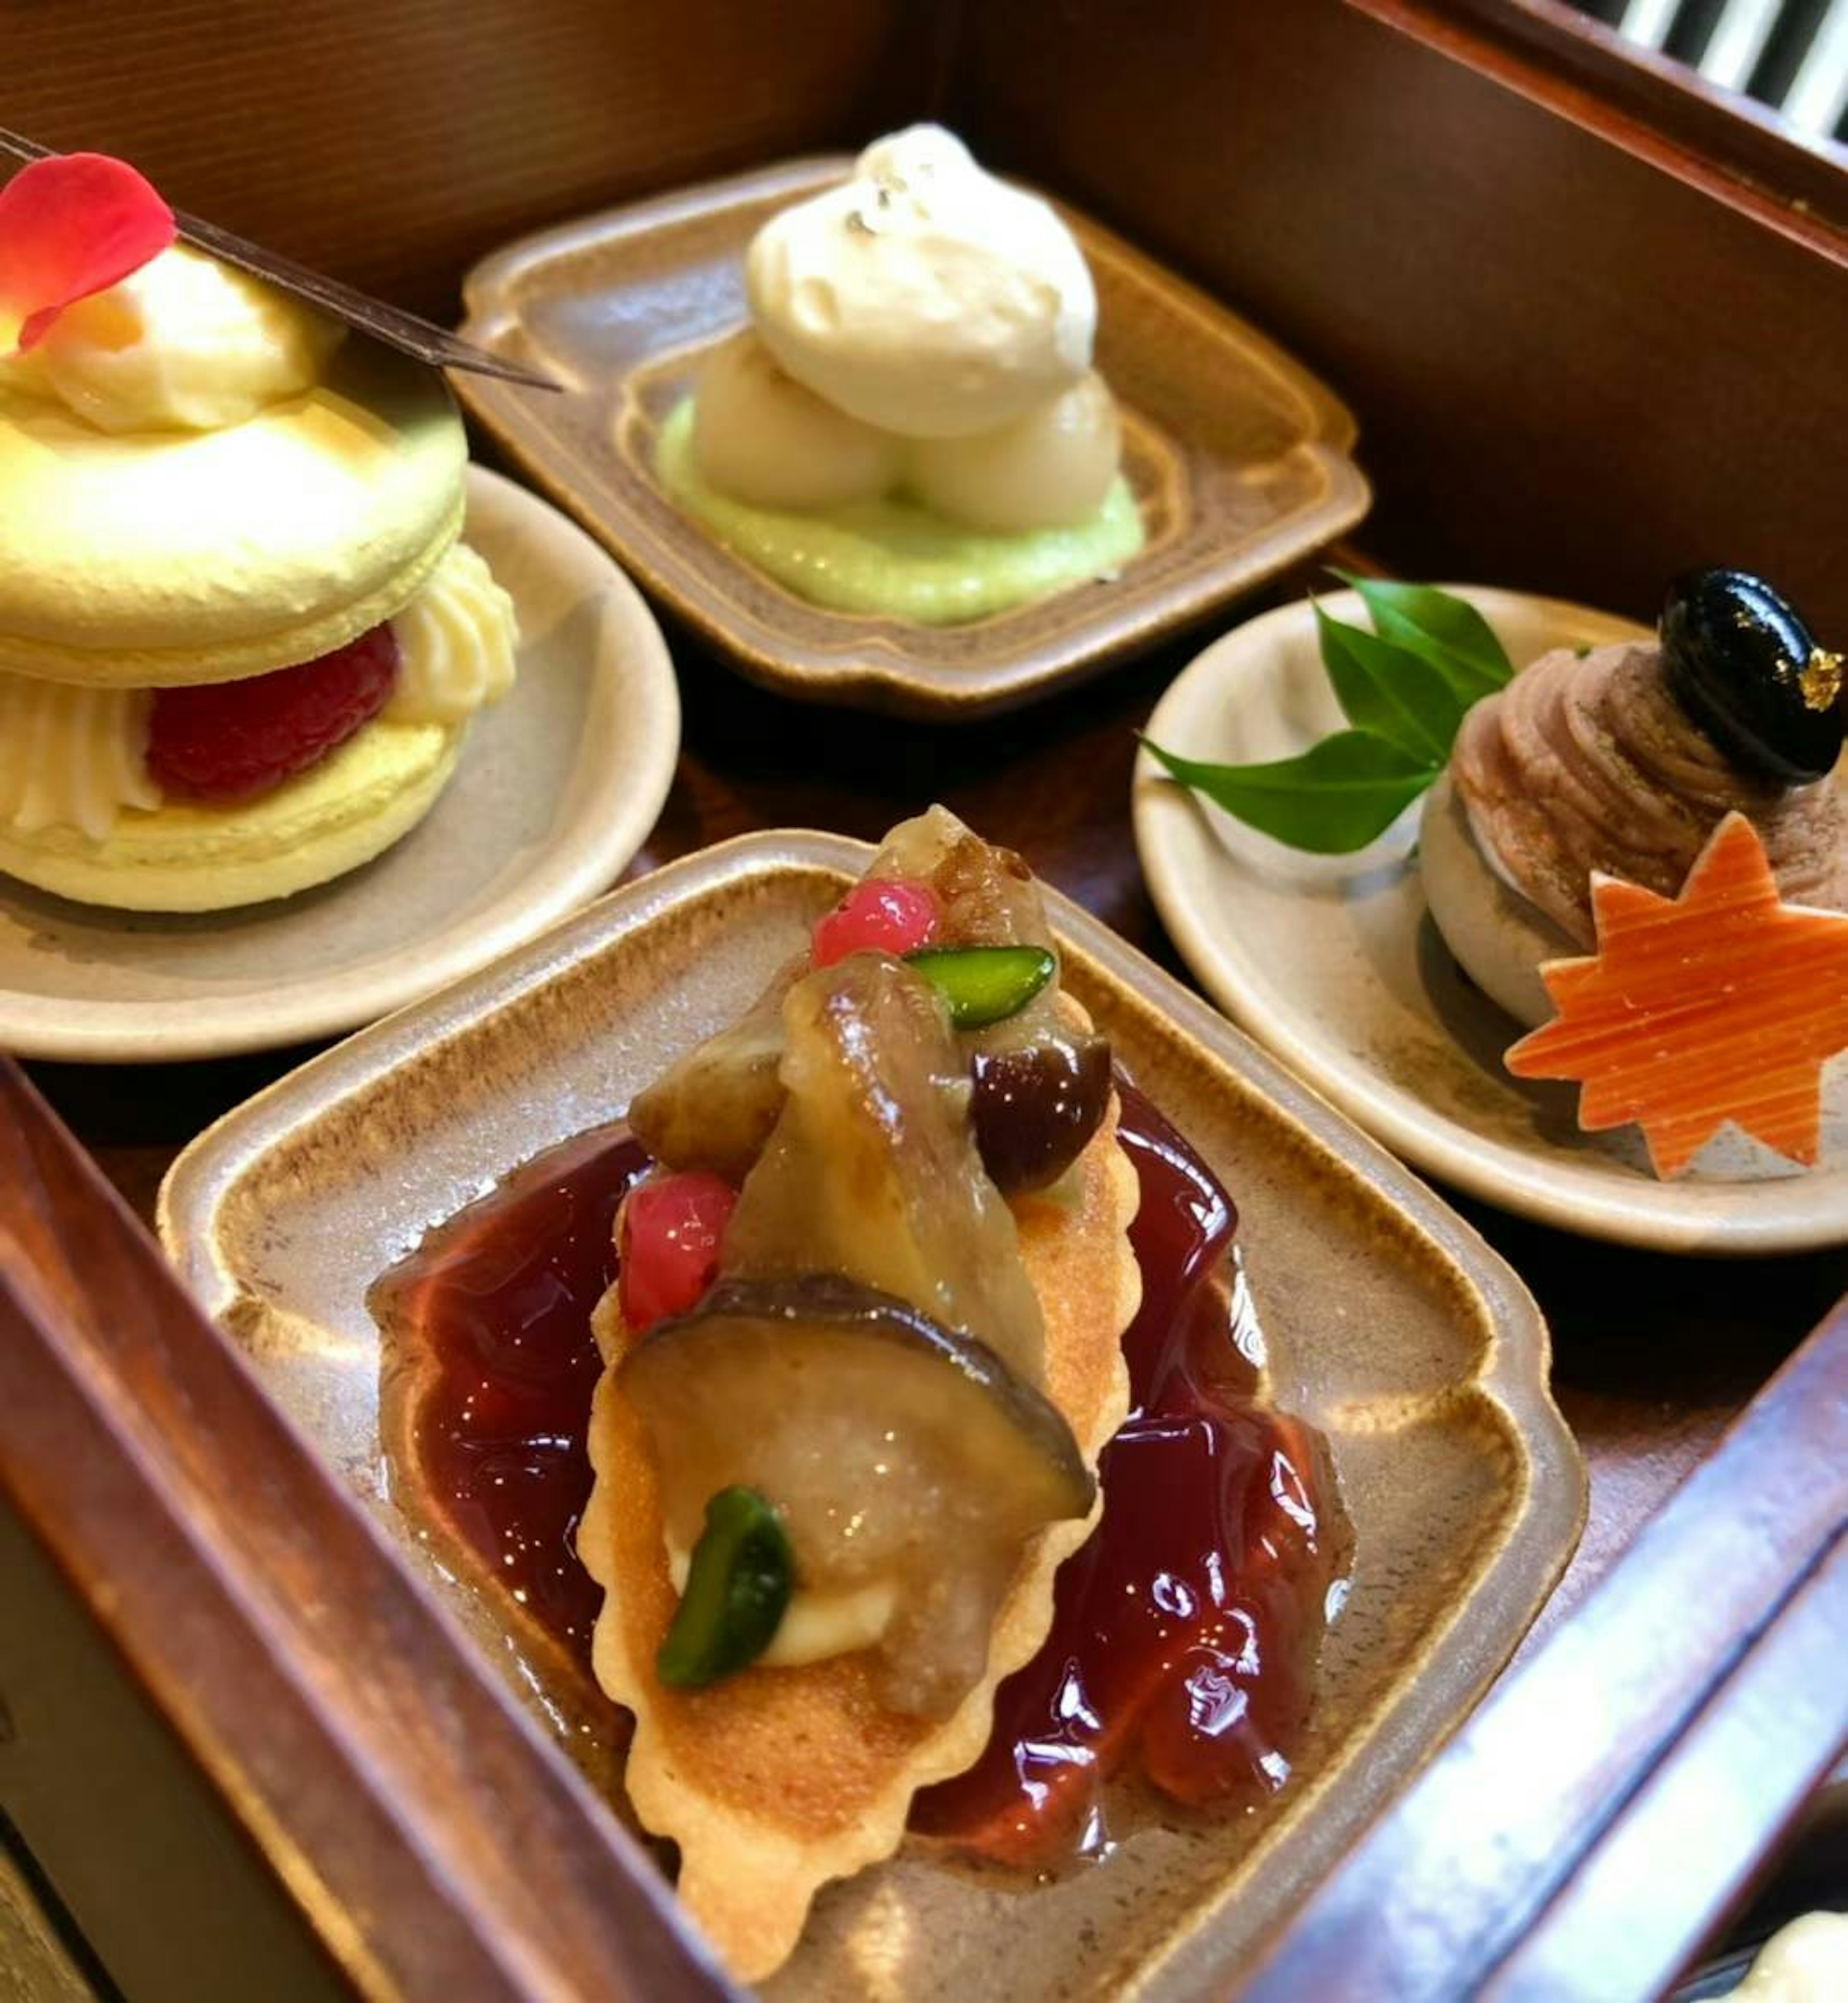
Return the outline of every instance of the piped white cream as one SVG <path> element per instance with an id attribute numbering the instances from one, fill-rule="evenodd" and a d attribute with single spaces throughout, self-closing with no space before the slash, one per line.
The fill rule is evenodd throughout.
<path id="1" fill-rule="evenodd" d="M 76 687 L 0 673 L 0 827 L 27 836 L 56 827 L 73 827 L 95 841 L 107 838 L 124 808 L 154 809 L 161 805 L 162 792 L 148 774 L 145 763 L 152 697 L 148 691 Z"/>
<path id="2" fill-rule="evenodd" d="M 746 285 L 754 327 L 784 372 L 839 410 L 902 437 L 949 438 L 985 432 L 1018 418 L 1077 383 L 1090 367 L 1098 310 L 1094 283 L 1075 238 L 1049 204 L 985 173 L 953 135 L 925 124 L 882 140 L 861 156 L 851 180 L 774 216 L 755 236 L 746 254 Z"/>
<path id="3" fill-rule="evenodd" d="M 513 600 L 477 552 L 459 543 L 449 552 L 423 591 L 391 622 L 401 650 L 398 680 L 383 713 L 397 721 L 455 723 L 502 699 L 514 683 L 519 630 Z"/>
<path id="4" fill-rule="evenodd" d="M 31 352 L 0 362 L 0 386 L 58 401 L 97 428 L 114 433 L 225 429 L 313 387 L 346 330 L 254 277 L 177 244 L 117 285 L 67 308 Z"/>

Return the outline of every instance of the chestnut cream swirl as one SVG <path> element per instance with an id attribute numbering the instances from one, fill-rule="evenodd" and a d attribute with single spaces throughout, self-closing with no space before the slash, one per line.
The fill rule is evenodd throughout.
<path id="1" fill-rule="evenodd" d="M 1653 641 L 1601 647 L 1581 658 L 1564 648 L 1539 658 L 1500 693 L 1478 704 L 1465 720 L 1454 750 L 1451 770 L 1479 844 L 1496 871 L 1581 945 L 1594 945 L 1590 876 L 1599 870 L 1669 896 L 1677 893 L 1707 837 L 1728 811 L 1744 812 L 1759 832 L 1784 897 L 1808 905 L 1848 909 L 1848 820 L 1835 774 L 1806 786 L 1785 787 L 1738 770 L 1684 713 L 1667 687 Z"/>

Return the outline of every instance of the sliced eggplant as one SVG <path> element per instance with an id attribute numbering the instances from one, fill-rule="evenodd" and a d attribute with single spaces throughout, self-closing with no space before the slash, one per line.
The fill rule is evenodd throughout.
<path id="1" fill-rule="evenodd" d="M 941 1325 L 912 1303 L 833 1274 L 721 1281 L 693 1312 L 654 1329 L 620 1365 L 620 1384 L 648 1431 L 659 1471 L 669 1541 L 687 1550 L 700 1537 L 709 1498 L 732 1487 L 747 1488 L 772 1505 L 789 1541 L 801 1588 L 821 1595 L 847 1592 L 876 1580 L 895 1584 L 894 1615 L 880 1645 L 885 1699 L 899 1709 L 943 1716 L 984 1673 L 994 1616 L 1030 1537 L 1050 1523 L 1088 1514 L 1096 1489 L 1064 1418 L 985 1344 Z"/>

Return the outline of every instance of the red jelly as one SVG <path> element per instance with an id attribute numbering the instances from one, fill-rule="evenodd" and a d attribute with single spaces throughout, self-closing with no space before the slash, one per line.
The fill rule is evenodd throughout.
<path id="1" fill-rule="evenodd" d="M 1195 1807 L 1245 1803 L 1280 1788 L 1308 1713 L 1329 1588 L 1345 1561 L 1344 1533 L 1319 1436 L 1259 1399 L 1252 1324 L 1231 1264 L 1236 1215 L 1210 1171 L 1148 1100 L 1125 1085 L 1120 1137 L 1141 1177 L 1141 1204 L 1132 1236 L 1144 1276 L 1144 1302 L 1124 1341 L 1132 1378 L 1133 1414 L 1102 1457 L 1106 1512 L 1098 1533 L 1060 1572 L 1053 1632 L 1034 1661 L 1001 1687 L 990 1746 L 971 1771 L 918 1796 L 913 1827 L 990 1857 L 1036 1867 L 1102 1846 L 1106 1780 L 1118 1772 L 1144 1776 L 1171 1799 Z M 492 1196 L 439 1229 L 375 1292 L 374 1309 L 398 1342 L 434 1365 L 409 1427 L 411 1483 L 545 1629 L 586 1663 L 598 1594 L 576 1561 L 572 1540 L 591 1483 L 583 1437 L 599 1362 L 587 1320 L 616 1269 L 610 1232 L 619 1204 L 650 1166 L 635 1141 L 614 1128 L 581 1138 L 521 1170 Z"/>
<path id="2" fill-rule="evenodd" d="M 613 1127 L 577 1138 L 517 1171 L 491 1195 L 430 1232 L 420 1247 L 374 1288 L 370 1305 L 390 1341 L 394 1367 L 417 1387 L 406 1416 L 408 1483 L 539 1624 L 589 1668 L 592 1630 L 602 1595 L 577 1560 L 574 1538 L 592 1481 L 585 1444 L 590 1400 L 602 1368 L 589 1316 L 616 1274 L 613 1226 L 620 1201 L 652 1166 L 638 1141 Z"/>

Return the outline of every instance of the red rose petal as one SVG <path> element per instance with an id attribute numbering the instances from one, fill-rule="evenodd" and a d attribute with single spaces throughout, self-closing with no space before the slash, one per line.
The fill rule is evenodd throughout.
<path id="1" fill-rule="evenodd" d="M 16 347 L 22 352 L 37 344 L 65 308 L 122 281 L 169 246 L 177 234 L 173 212 L 146 180 L 130 165 L 105 155 L 78 153 L 37 160 L 22 168 L 0 191 L 0 312 L 19 323 Z"/>

